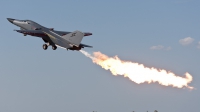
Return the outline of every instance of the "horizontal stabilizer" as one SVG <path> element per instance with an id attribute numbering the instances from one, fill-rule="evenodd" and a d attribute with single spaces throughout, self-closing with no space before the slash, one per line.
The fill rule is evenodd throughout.
<path id="1" fill-rule="evenodd" d="M 92 35 L 92 33 L 86 32 L 84 32 L 84 36 L 88 36 Z"/>
<path id="2" fill-rule="evenodd" d="M 81 47 L 88 47 L 92 48 L 93 46 L 88 45 L 84 44 L 80 44 Z"/>

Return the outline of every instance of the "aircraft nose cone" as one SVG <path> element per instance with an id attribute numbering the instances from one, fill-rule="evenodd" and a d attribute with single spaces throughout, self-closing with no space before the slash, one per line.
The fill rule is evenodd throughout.
<path id="1" fill-rule="evenodd" d="M 12 23 L 14 23 L 12 22 L 16 19 L 8 18 L 7 19 L 8 21 Z"/>

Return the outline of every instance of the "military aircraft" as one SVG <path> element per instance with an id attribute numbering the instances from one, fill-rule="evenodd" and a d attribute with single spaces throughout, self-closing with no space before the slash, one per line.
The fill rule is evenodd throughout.
<path id="1" fill-rule="evenodd" d="M 93 47 L 85 44 L 82 44 L 81 42 L 83 37 L 86 36 L 92 35 L 92 33 L 86 32 L 75 31 L 73 32 L 57 31 L 52 28 L 47 28 L 33 21 L 29 20 L 20 20 L 9 18 L 7 18 L 8 21 L 17 26 L 20 27 L 20 30 L 13 30 L 23 34 L 24 34 L 25 37 L 27 35 L 34 36 L 42 38 L 45 43 L 44 45 L 43 43 L 43 49 L 45 50 L 51 45 L 53 50 L 56 50 L 58 45 L 59 46 L 62 47 L 68 50 L 80 50 L 85 47 Z"/>

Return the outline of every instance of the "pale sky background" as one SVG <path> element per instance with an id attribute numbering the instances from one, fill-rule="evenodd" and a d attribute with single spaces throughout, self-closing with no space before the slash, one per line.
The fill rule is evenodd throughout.
<path id="1" fill-rule="evenodd" d="M 0 56 L 0 112 L 90 112 L 94 111 L 103 112 L 142 112 L 158 110 L 160 112 L 200 112 L 200 21 L 200 0 L 194 0 L 120 0 L 84 0 L 80 1 L 76 0 L 57 0 L 53 2 L 45 0 L 0 0 L 0 26 L 1 33 Z M 179 76 L 184 76 L 185 72 L 189 72 L 194 78 L 190 85 L 196 88 L 195 90 L 183 89 L 179 89 L 171 87 L 165 87 L 156 83 L 152 84 L 137 84 L 122 76 L 113 76 L 110 72 L 103 69 L 97 65 L 93 64 L 91 60 L 77 51 L 67 51 L 60 48 L 54 51 L 50 48 L 46 51 L 42 50 L 43 41 L 37 37 L 25 36 L 12 30 L 19 28 L 7 21 L 7 17 L 18 19 L 30 19 L 44 26 L 64 31 L 72 31 L 77 30 L 94 33 L 92 36 L 83 38 L 83 43 L 94 46 L 92 49 L 86 48 L 85 50 L 91 53 L 95 51 L 100 51 L 109 56 L 113 56 L 117 55 L 124 60 L 141 63 L 149 67 L 161 68 L 175 73 Z"/>

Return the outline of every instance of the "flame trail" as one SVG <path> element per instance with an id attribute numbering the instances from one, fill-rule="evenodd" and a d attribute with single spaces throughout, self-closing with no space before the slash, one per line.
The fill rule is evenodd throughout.
<path id="1" fill-rule="evenodd" d="M 85 55 L 85 56 L 90 58 L 93 62 L 94 63 L 101 66 L 103 68 L 107 70 L 110 70 L 113 75 L 124 75 L 122 76 L 127 77 L 131 80 L 138 84 L 146 82 L 150 83 L 153 82 L 157 82 L 162 85 L 167 86 L 171 86 L 175 87 L 180 88 L 186 87 L 190 89 L 193 89 L 193 87 L 187 85 L 192 81 L 193 77 L 188 73 L 185 73 L 185 78 L 183 77 L 178 76 L 171 72 L 167 71 L 163 69 L 159 70 L 155 68 L 150 68 L 146 67 L 142 64 L 140 64 L 132 62 L 124 61 L 120 60 L 117 56 L 113 57 L 109 57 L 104 54 L 103 54 L 100 52 L 94 52 L 93 55 L 92 55 L 85 51 L 81 50 L 79 51 Z"/>

